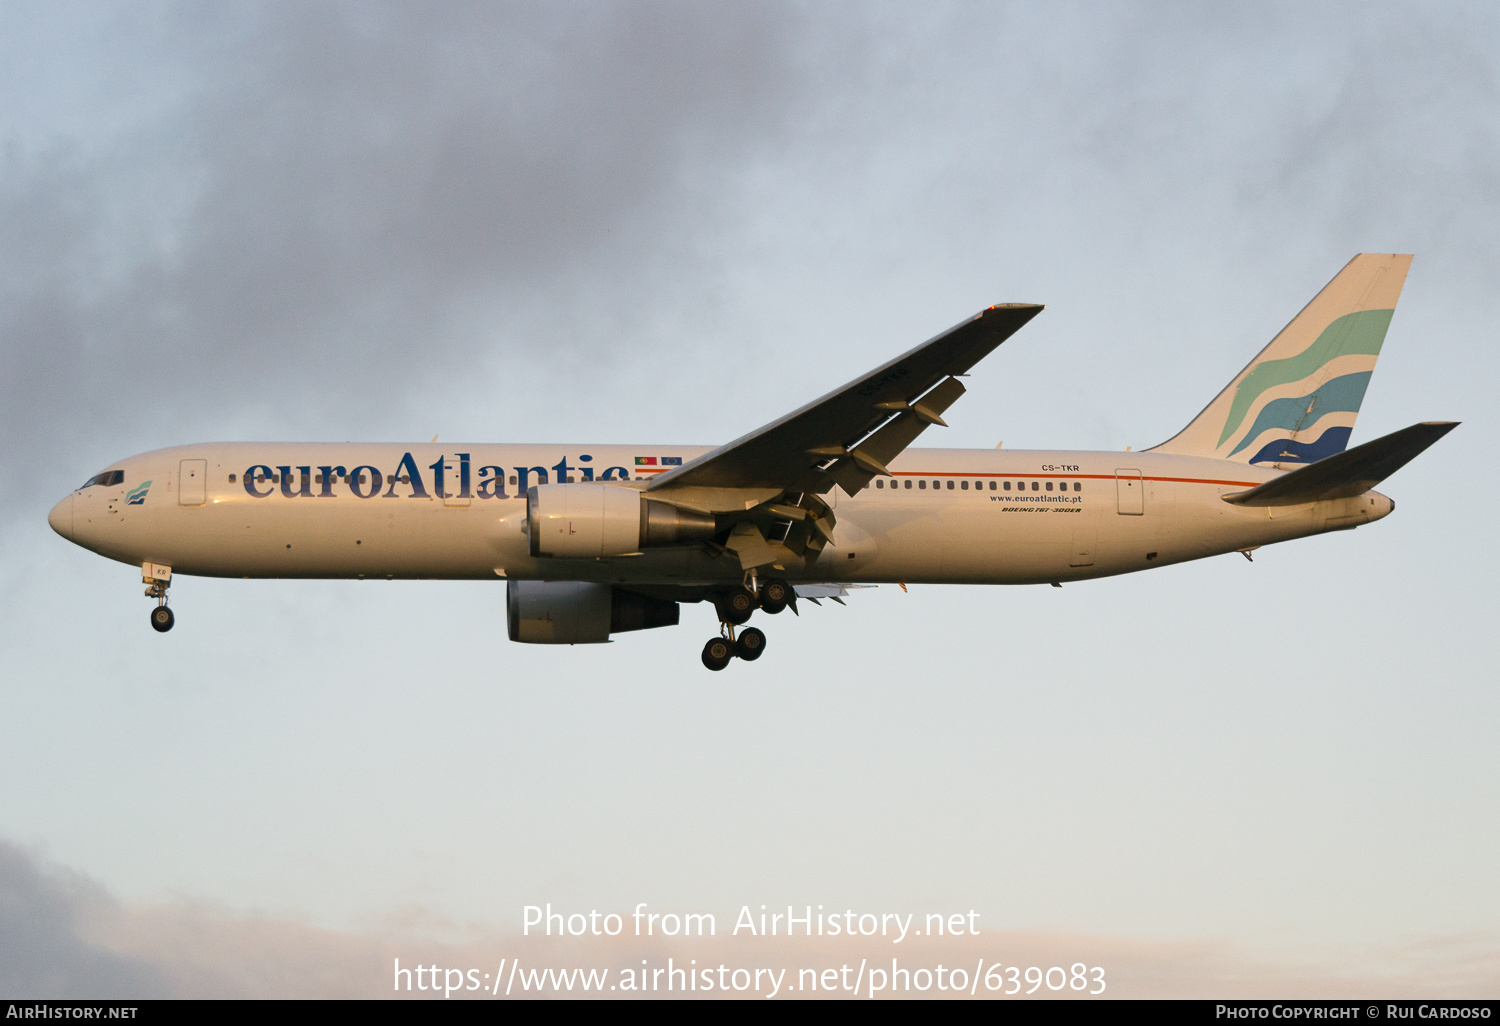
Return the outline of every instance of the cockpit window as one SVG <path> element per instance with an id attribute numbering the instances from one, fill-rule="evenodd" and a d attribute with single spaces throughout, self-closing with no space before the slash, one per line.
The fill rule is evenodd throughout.
<path id="1" fill-rule="evenodd" d="M 116 469 L 98 474 L 85 482 L 82 488 L 86 488 L 97 485 L 110 486 L 120 485 L 123 481 L 123 470 Z"/>

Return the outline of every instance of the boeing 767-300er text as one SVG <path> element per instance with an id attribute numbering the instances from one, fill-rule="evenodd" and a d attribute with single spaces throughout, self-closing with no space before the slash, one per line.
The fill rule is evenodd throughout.
<path id="1" fill-rule="evenodd" d="M 95 475 L 54 507 L 48 521 L 59 534 L 101 555 L 141 567 L 157 631 L 173 627 L 166 591 L 174 574 L 269 578 L 505 578 L 511 640 L 547 644 L 605 643 L 613 633 L 677 625 L 681 602 L 712 602 L 722 627 L 701 654 L 710 670 L 762 655 L 766 635 L 745 623 L 757 609 L 776 614 L 803 598 L 839 597 L 853 583 L 1053 584 L 1131 572 L 1364 524 L 1389 515 L 1394 502 L 1371 489 L 1456 425 L 1424 423 L 1345 449 L 1409 267 L 1407 255 L 1358 255 L 1177 436 L 1141 452 L 969 450 L 908 448 L 963 395 L 968 371 L 1043 309 L 1031 304 L 996 305 L 813 402 L 718 448 L 671 446 L 448 445 L 217 443 L 169 448 L 130 457 Z"/>

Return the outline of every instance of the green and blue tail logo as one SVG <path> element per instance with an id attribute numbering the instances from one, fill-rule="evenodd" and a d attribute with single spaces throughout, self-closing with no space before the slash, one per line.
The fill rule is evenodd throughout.
<path id="1" fill-rule="evenodd" d="M 126 499 L 128 505 L 140 505 L 144 503 L 147 493 L 153 482 L 148 480 L 128 493 Z"/>
<path id="2" fill-rule="evenodd" d="M 1152 451 L 1217 457 L 1238 462 L 1265 465 L 1308 464 L 1345 450 L 1411 262 L 1410 255 L 1362 254 L 1354 258 L 1184 430 Z"/>

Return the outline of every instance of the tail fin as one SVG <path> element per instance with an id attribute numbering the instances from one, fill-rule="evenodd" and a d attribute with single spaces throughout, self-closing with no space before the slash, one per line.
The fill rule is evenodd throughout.
<path id="1" fill-rule="evenodd" d="M 1265 465 L 1308 464 L 1345 450 L 1412 258 L 1409 254 L 1360 254 L 1350 261 L 1222 392 L 1180 433 L 1149 451 L 1216 457 L 1238 462 Z"/>

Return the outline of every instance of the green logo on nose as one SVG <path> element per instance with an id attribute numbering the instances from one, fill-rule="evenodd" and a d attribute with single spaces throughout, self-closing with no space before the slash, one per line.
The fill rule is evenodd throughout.
<path id="1" fill-rule="evenodd" d="M 148 480 L 127 494 L 127 504 L 134 505 L 139 505 L 144 503 L 147 493 L 153 482 Z"/>

